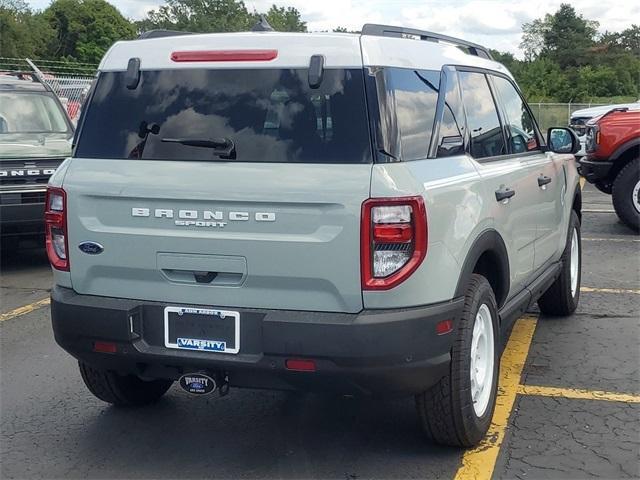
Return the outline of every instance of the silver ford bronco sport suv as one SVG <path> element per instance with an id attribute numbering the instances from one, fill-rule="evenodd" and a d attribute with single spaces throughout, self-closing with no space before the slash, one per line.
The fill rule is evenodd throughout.
<path id="1" fill-rule="evenodd" d="M 227 393 L 230 387 L 325 391 L 356 395 L 414 395 L 423 428 L 434 442 L 463 446 L 477 445 L 488 429 L 496 400 L 499 354 L 512 322 L 536 301 L 545 315 L 569 315 L 577 308 L 580 280 L 580 193 L 574 155 L 580 144 L 571 129 L 553 128 L 544 138 L 510 73 L 478 45 L 433 33 L 379 25 L 365 25 L 361 34 L 306 34 L 259 32 L 169 36 L 159 31 L 139 40 L 115 43 L 101 62 L 97 81 L 80 119 L 75 151 L 50 180 L 47 203 L 47 244 L 55 282 L 50 300 L 56 342 L 79 360 L 81 376 L 94 396 L 116 405 L 147 404 L 160 398 L 175 381 L 192 394 Z"/>

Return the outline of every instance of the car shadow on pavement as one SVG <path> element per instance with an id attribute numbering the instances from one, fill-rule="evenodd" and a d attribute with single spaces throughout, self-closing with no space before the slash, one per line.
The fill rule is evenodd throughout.
<path id="1" fill-rule="evenodd" d="M 231 478 L 259 476 L 293 478 L 361 478 L 423 475 L 429 471 L 428 477 L 453 475 L 460 457 L 460 450 L 436 446 L 426 440 L 419 428 L 412 399 L 390 401 L 347 398 L 320 395 L 233 389 L 228 397 L 191 398 L 174 387 L 166 397 L 151 407 L 127 409 L 104 406 L 86 425 L 76 443 L 79 447 L 78 455 L 92 457 L 100 452 L 104 453 L 109 464 L 102 473 L 109 477 L 125 476 L 132 477 L 218 477 Z"/>

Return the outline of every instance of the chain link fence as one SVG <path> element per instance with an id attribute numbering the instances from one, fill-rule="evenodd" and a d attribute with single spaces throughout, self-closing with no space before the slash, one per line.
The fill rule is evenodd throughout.
<path id="1" fill-rule="evenodd" d="M 0 57 L 0 75 L 7 74 L 28 78 L 29 77 L 42 81 L 49 85 L 59 98 L 66 109 L 72 121 L 77 122 L 81 107 L 95 77 L 97 65 L 84 63 L 74 63 L 52 60 L 33 60 L 21 58 Z"/>
<path id="2" fill-rule="evenodd" d="M 569 125 L 571 116 L 575 111 L 593 107 L 608 105 L 601 103 L 528 103 L 542 131 L 545 133 L 548 128 L 558 126 L 565 126 Z"/>

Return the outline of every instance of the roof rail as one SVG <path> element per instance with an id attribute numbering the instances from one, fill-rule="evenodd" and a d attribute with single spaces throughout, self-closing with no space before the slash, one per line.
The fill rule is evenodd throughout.
<path id="1" fill-rule="evenodd" d="M 459 47 L 463 47 L 469 54 L 493 60 L 493 58 L 487 48 L 478 44 L 433 32 L 409 28 L 394 26 L 374 24 L 365 24 L 362 28 L 362 35 L 380 36 L 413 39 L 452 44 Z"/>
<path id="2" fill-rule="evenodd" d="M 156 29 L 155 30 L 151 30 L 141 33 L 138 38 L 139 40 L 166 37 L 187 35 L 191 35 L 195 33 L 192 32 L 168 30 Z"/>

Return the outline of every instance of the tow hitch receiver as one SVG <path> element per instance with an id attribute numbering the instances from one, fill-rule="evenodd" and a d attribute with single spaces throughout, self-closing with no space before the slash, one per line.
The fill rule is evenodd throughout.
<path id="1" fill-rule="evenodd" d="M 220 396 L 225 396 L 229 390 L 229 382 L 227 374 L 218 374 L 215 379 L 211 376 L 200 372 L 195 373 L 188 373 L 181 376 L 179 380 L 180 387 L 187 392 L 194 395 L 204 395 L 212 393 L 218 389 Z"/>

